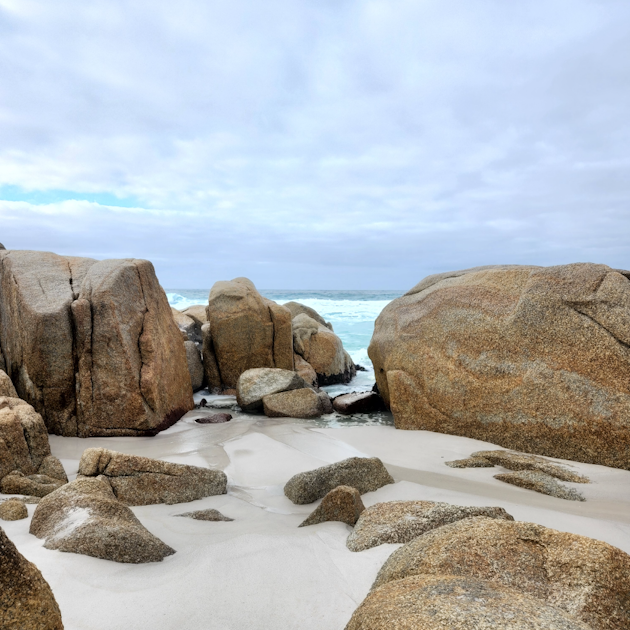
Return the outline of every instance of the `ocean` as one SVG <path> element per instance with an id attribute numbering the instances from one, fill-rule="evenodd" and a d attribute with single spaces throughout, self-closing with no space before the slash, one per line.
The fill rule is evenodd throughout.
<path id="1" fill-rule="evenodd" d="M 356 377 L 347 385 L 334 385 L 324 388 L 332 395 L 353 391 L 368 391 L 375 383 L 373 368 L 367 353 L 374 327 L 375 320 L 386 305 L 394 299 L 402 295 L 403 291 L 372 290 L 368 291 L 348 290 L 313 290 L 309 291 L 289 290 L 258 290 L 262 295 L 281 304 L 291 301 L 299 302 L 314 309 L 327 321 L 331 322 L 335 332 L 341 339 L 345 348 L 353 358 L 354 362 L 366 368 L 366 372 L 358 372 Z M 180 311 L 192 305 L 207 304 L 209 290 L 166 289 L 169 304 Z"/>

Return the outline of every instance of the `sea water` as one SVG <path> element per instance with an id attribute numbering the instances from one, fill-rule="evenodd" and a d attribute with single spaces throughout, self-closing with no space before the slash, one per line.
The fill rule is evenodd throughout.
<path id="1" fill-rule="evenodd" d="M 260 290 L 261 295 L 282 304 L 291 301 L 295 301 L 310 307 L 317 311 L 325 320 L 332 323 L 334 331 L 341 339 L 345 348 L 355 363 L 364 367 L 367 371 L 359 371 L 350 384 L 329 386 L 325 388 L 331 396 L 352 391 L 369 391 L 375 382 L 373 367 L 366 352 L 374 329 L 374 322 L 385 306 L 394 299 L 400 296 L 402 292 L 379 290 L 360 291 L 356 290 L 341 291 L 315 290 L 308 291 L 290 290 Z M 193 305 L 207 304 L 209 290 L 192 290 L 175 289 L 166 291 L 170 305 L 179 310 L 183 310 Z"/>

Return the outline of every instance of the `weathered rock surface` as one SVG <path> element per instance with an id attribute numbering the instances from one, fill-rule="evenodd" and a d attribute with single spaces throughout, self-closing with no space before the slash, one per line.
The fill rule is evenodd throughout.
<path id="1" fill-rule="evenodd" d="M 419 575 L 388 583 L 371 592 L 355 612 L 345 630 L 496 630 L 500 629 L 521 630 L 590 630 L 589 626 L 557 608 L 546 604 L 539 599 L 505 587 L 499 584 L 467 577 L 436 575 Z"/>
<path id="2" fill-rule="evenodd" d="M 294 301 L 290 301 L 282 305 L 291 312 L 291 318 L 293 319 L 299 315 L 304 314 L 313 319 L 320 324 L 332 331 L 333 327 L 331 322 L 326 322 L 315 309 Z"/>
<path id="3" fill-rule="evenodd" d="M 0 397 L 7 397 L 18 398 L 18 396 L 14 386 L 11 380 L 8 376 L 4 371 L 0 369 Z"/>
<path id="4" fill-rule="evenodd" d="M 201 327 L 196 322 L 196 321 L 187 315 L 171 306 L 173 318 L 183 336 L 184 339 L 195 343 L 201 343 L 202 339 L 201 334 Z"/>
<path id="5" fill-rule="evenodd" d="M 251 281 L 245 278 L 238 278 L 228 282 L 216 282 L 210 292 L 206 311 L 208 323 L 202 326 L 204 367 L 209 389 L 235 388 L 240 374 L 251 368 L 277 368 L 293 370 L 293 355 L 290 312 L 283 307 L 261 296 Z"/>
<path id="6" fill-rule="evenodd" d="M 275 368 L 253 368 L 245 371 L 239 376 L 236 387 L 237 404 L 245 411 L 251 411 L 263 408 L 263 397 L 283 392 L 307 387 L 303 379 L 294 371 Z"/>
<path id="7" fill-rule="evenodd" d="M 295 352 L 308 362 L 317 374 L 318 382 L 320 386 L 338 383 L 348 383 L 356 374 L 356 369 L 350 356 L 344 349 L 340 338 L 324 325 L 302 312 L 292 320 L 293 326 L 293 345 Z"/>
<path id="8" fill-rule="evenodd" d="M 42 416 L 49 431 L 66 436 L 151 435 L 173 423 L 194 406 L 184 347 L 165 294 L 159 285 L 151 262 L 133 259 L 96 261 L 91 259 L 64 257 L 44 252 L 0 251 L 0 341 L 8 372 L 20 397 L 30 403 Z"/>
<path id="9" fill-rule="evenodd" d="M 309 388 L 296 389 L 266 396 L 263 399 L 263 407 L 265 415 L 269 417 L 289 417 L 306 419 L 319 417 L 324 414 L 327 407 L 325 398 Z"/>
<path id="10" fill-rule="evenodd" d="M 50 455 L 44 458 L 38 470 L 38 474 L 47 476 L 64 482 L 68 482 L 68 478 L 65 470 L 61 462 L 57 457 Z"/>
<path id="11" fill-rule="evenodd" d="M 583 495 L 575 489 L 567 487 L 560 483 L 553 477 L 543 472 L 536 470 L 523 470 L 519 471 L 494 475 L 495 479 L 520 487 L 558 498 L 577 501 L 585 501 Z"/>
<path id="12" fill-rule="evenodd" d="M 182 311 L 181 312 L 195 321 L 198 327 L 199 333 L 201 330 L 201 326 L 208 322 L 205 305 L 195 305 L 187 308 Z"/>
<path id="13" fill-rule="evenodd" d="M 387 543 L 406 543 L 431 530 L 456 521 L 478 516 L 484 516 L 494 519 L 504 519 L 512 522 L 514 518 L 501 507 L 467 507 L 432 501 L 392 501 L 373 505 L 363 512 L 353 531 L 348 538 L 346 544 L 351 551 L 357 552 Z"/>
<path id="14" fill-rule="evenodd" d="M 339 486 L 325 495 L 322 502 L 310 516 L 306 520 L 301 523 L 300 527 L 307 526 L 330 521 L 339 521 L 354 526 L 360 515 L 365 509 L 359 491 L 355 488 L 348 486 Z"/>
<path id="15" fill-rule="evenodd" d="M 538 598 L 574 616 L 594 629 L 609 630 L 626 630 L 630 615 L 630 557 L 622 551 L 604 542 L 573 534 L 561 532 L 531 523 L 477 517 L 463 520 L 430 531 L 395 551 L 383 565 L 372 588 L 377 588 L 387 583 L 417 575 L 449 575 L 467 577 L 491 581 Z"/>
<path id="16" fill-rule="evenodd" d="M 85 449 L 79 464 L 79 474 L 88 477 L 103 476 L 109 483 L 116 498 L 127 505 L 145 505 L 161 503 L 172 504 L 188 502 L 208 496 L 225 494 L 227 490 L 227 477 L 223 471 L 167 462 L 139 456 L 125 454 L 101 448 Z"/>
<path id="17" fill-rule="evenodd" d="M 186 352 L 187 365 L 191 380 L 192 390 L 197 391 L 203 387 L 204 381 L 204 371 L 201 354 L 196 344 L 192 341 L 185 341 L 184 344 Z"/>
<path id="18" fill-rule="evenodd" d="M 318 383 L 317 374 L 310 364 L 306 361 L 298 354 L 294 352 L 294 359 L 295 371 L 299 376 L 303 378 L 307 385 L 312 387 L 316 387 Z"/>
<path id="19" fill-rule="evenodd" d="M 0 627 L 4 630 L 63 630 L 63 624 L 59 607 L 49 586 L 35 565 L 24 558 L 0 527 Z"/>
<path id="20" fill-rule="evenodd" d="M 471 456 L 471 457 L 458 460 L 448 461 L 444 463 L 451 468 L 489 468 L 494 467 L 494 464 L 488 460 L 482 457 L 476 457 Z"/>
<path id="21" fill-rule="evenodd" d="M 333 399 L 333 409 L 339 413 L 346 415 L 350 415 L 360 413 L 370 413 L 384 410 L 385 408 L 382 398 L 376 393 L 372 391 L 368 392 L 355 392 L 338 396 Z"/>
<path id="22" fill-rule="evenodd" d="M 17 494 L 30 495 L 38 497 L 44 497 L 65 484 L 65 481 L 53 478 L 47 475 L 38 474 L 26 475 L 19 471 L 14 471 L 2 478 L 0 482 L 0 491 L 6 494 Z"/>
<path id="23" fill-rule="evenodd" d="M 317 392 L 319 398 L 321 403 L 322 415 L 333 413 L 334 410 L 332 401 L 329 395 L 326 391 L 321 390 Z"/>
<path id="24" fill-rule="evenodd" d="M 287 483 L 284 488 L 285 495 L 295 504 L 308 504 L 322 498 L 329 492 L 339 486 L 349 486 L 357 489 L 361 494 L 374 491 L 383 486 L 395 482 L 379 458 L 369 458 L 353 457 L 348 459 L 312 470 L 294 475 Z"/>
<path id="25" fill-rule="evenodd" d="M 42 499 L 35 510 L 30 527 L 30 533 L 45 540 L 44 548 L 86 555 L 124 563 L 140 563 L 161 561 L 164 557 L 174 554 L 174 550 L 146 530 L 130 509 L 117 500 L 108 484 L 100 479 L 84 479 L 75 480 Z"/>
<path id="26" fill-rule="evenodd" d="M 630 410 L 630 272 L 612 269 L 604 265 L 586 263 L 552 267 L 508 266 L 474 269 L 429 276 L 403 296 L 391 302 L 379 316 L 369 350 L 380 392 L 391 407 L 397 428 L 427 430 L 471 437 L 523 452 L 630 469 L 630 427 L 627 422 Z"/>
<path id="27" fill-rule="evenodd" d="M 228 413 L 215 413 L 196 419 L 195 421 L 200 424 L 215 424 L 227 422 L 232 419 L 232 415 Z"/>
<path id="28" fill-rule="evenodd" d="M 0 520 L 11 521 L 22 520 L 28 517 L 28 511 L 24 502 L 15 498 L 13 498 L 0 502 Z"/>
<path id="29" fill-rule="evenodd" d="M 184 517 L 191 518 L 197 520 L 218 522 L 222 521 L 229 522 L 233 521 L 234 519 L 224 516 L 222 513 L 215 509 L 206 509 L 204 510 L 200 510 L 188 512 L 176 515 L 176 516 L 180 517 Z"/>

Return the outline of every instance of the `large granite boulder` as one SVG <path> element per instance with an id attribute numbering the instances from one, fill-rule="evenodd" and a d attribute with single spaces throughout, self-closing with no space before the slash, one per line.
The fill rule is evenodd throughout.
<path id="1" fill-rule="evenodd" d="M 306 419 L 318 418 L 326 413 L 332 412 L 332 405 L 326 392 L 316 392 L 309 388 L 303 388 L 279 393 L 266 396 L 263 399 L 263 409 L 266 416 L 271 417 L 288 417 Z"/>
<path id="2" fill-rule="evenodd" d="M 344 630 L 504 630 L 591 630 L 589 626 L 556 607 L 548 605 L 539 599 L 499 584 L 467 577 L 438 575 L 419 575 L 388 583 L 370 593 L 355 612 Z"/>
<path id="3" fill-rule="evenodd" d="M 170 307 L 150 262 L 132 259 L 96 261 L 91 259 L 58 256 L 53 253 L 25 251 L 0 251 L 0 341 L 8 373 L 20 397 L 30 403 L 43 417 L 49 432 L 67 436 L 97 436 L 152 435 L 172 424 L 194 406 L 183 341 L 172 316 Z"/>
<path id="4" fill-rule="evenodd" d="M 493 519 L 502 519 L 513 521 L 513 517 L 500 507 L 477 507 L 459 506 L 441 502 L 423 501 L 391 501 L 376 504 L 366 509 L 361 515 L 353 532 L 349 535 L 346 544 L 351 551 L 358 552 L 383 544 L 390 543 L 395 544 L 406 543 L 429 531 L 460 520 L 479 516 L 483 516 Z"/>
<path id="5" fill-rule="evenodd" d="M 284 493 L 294 504 L 308 504 L 322 498 L 329 492 L 339 486 L 349 486 L 357 489 L 361 494 L 374 491 L 385 485 L 395 482 L 379 458 L 352 457 L 341 461 L 309 471 L 296 474 L 287 482 L 284 488 Z"/>
<path id="6" fill-rule="evenodd" d="M 50 587 L 35 565 L 24 558 L 0 527 L 0 627 L 4 630 L 63 630 L 63 625 L 60 610 Z"/>
<path id="7" fill-rule="evenodd" d="M 17 498 L 9 498 L 11 499 L 4 500 L 0 502 L 0 520 L 11 521 L 22 520 L 28 518 L 28 511 L 25 503 L 21 500 Z"/>
<path id="8" fill-rule="evenodd" d="M 366 392 L 356 392 L 340 395 L 333 399 L 332 403 L 335 411 L 344 415 L 349 415 L 378 412 L 384 410 L 384 406 L 383 401 L 379 394 L 373 391 Z"/>
<path id="9" fill-rule="evenodd" d="M 237 404 L 245 411 L 251 411 L 263 408 L 263 397 L 291 390 L 304 388 L 308 385 L 296 372 L 277 368 L 253 368 L 244 372 L 239 376 L 236 387 Z"/>
<path id="10" fill-rule="evenodd" d="M 167 462 L 150 458 L 125 454 L 101 448 L 91 448 L 84 451 L 79 464 L 79 475 L 86 477 L 96 477 L 109 484 L 116 498 L 127 505 L 172 504 L 188 502 L 210 496 L 227 493 L 227 477 L 223 471 Z"/>
<path id="11" fill-rule="evenodd" d="M 344 349 L 341 339 L 327 327 L 304 313 L 300 313 L 292 320 L 293 328 L 293 342 L 295 352 L 303 358 L 313 369 L 317 373 L 318 382 L 320 386 L 349 382 L 356 374 L 356 368 L 350 356 Z"/>
<path id="12" fill-rule="evenodd" d="M 161 561 L 165 557 L 176 552 L 150 533 L 127 506 L 116 499 L 109 484 L 98 479 L 77 479 L 42 499 L 35 510 L 30 527 L 30 533 L 45 540 L 44 548 L 86 555 L 122 563 L 140 563 Z"/>
<path id="13" fill-rule="evenodd" d="M 251 281 L 245 278 L 238 278 L 231 281 L 222 281 L 215 283 L 210 292 L 206 311 L 208 323 L 202 326 L 204 367 L 208 386 L 211 390 L 235 388 L 240 375 L 248 369 L 257 368 L 277 368 L 293 370 L 293 356 L 291 314 L 289 310 L 261 296 Z"/>
<path id="14" fill-rule="evenodd" d="M 552 267 L 506 266 L 473 269 L 429 276 L 403 296 L 388 304 L 378 318 L 368 353 L 373 362 L 379 391 L 392 410 L 397 428 L 429 430 L 470 437 L 521 451 L 630 469 L 630 427 L 627 421 L 630 414 L 630 271 L 615 270 L 603 265 L 586 263 Z"/>
<path id="15" fill-rule="evenodd" d="M 627 630 L 630 617 L 630 555 L 606 543 L 586 537 L 554 530 L 532 523 L 493 519 L 480 516 L 459 521 L 430 531 L 395 551 L 383 565 L 372 588 L 412 576 L 429 575 L 450 575 L 491 581 L 540 599 L 576 617 L 594 630 Z"/>

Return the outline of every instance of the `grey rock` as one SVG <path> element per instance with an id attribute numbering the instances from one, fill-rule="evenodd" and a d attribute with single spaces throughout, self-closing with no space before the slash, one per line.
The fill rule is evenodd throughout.
<path id="1" fill-rule="evenodd" d="M 322 498 L 329 492 L 335 488 L 343 485 L 355 488 L 362 494 L 374 491 L 385 485 L 394 483 L 394 481 L 379 458 L 369 458 L 353 457 L 348 459 L 309 471 L 297 474 L 288 481 L 284 488 L 285 495 L 295 504 L 308 504 Z"/>
<path id="2" fill-rule="evenodd" d="M 332 323 L 326 321 L 319 315 L 315 309 L 294 301 L 291 301 L 284 304 L 284 307 L 290 310 L 292 319 L 301 314 L 305 314 L 327 328 L 332 331 L 333 329 Z"/>
<path id="3" fill-rule="evenodd" d="M 263 397 L 287 391 L 304 388 L 307 386 L 304 380 L 295 372 L 277 368 L 255 368 L 244 371 L 238 379 L 236 387 L 238 405 L 245 411 L 251 411 L 263 408 Z"/>
<path id="4" fill-rule="evenodd" d="M 306 419 L 319 417 L 323 414 L 324 406 L 324 401 L 316 392 L 309 388 L 304 388 L 295 390 L 283 392 L 266 396 L 263 399 L 263 406 L 265 415 L 269 417 L 289 417 Z"/>
<path id="5" fill-rule="evenodd" d="M 232 419 L 232 415 L 228 413 L 215 413 L 209 415 L 198 418 L 197 417 L 195 421 L 200 424 L 215 424 L 228 422 Z"/>
<path id="6" fill-rule="evenodd" d="M 175 516 L 181 517 L 185 517 L 195 519 L 195 520 L 210 521 L 216 522 L 221 521 L 230 522 L 234 520 L 234 519 L 224 516 L 222 513 L 215 509 L 205 509 L 178 514 Z"/>
<path id="7" fill-rule="evenodd" d="M 557 479 L 541 471 L 535 470 L 522 470 L 519 471 L 494 475 L 495 479 L 520 487 L 558 498 L 567 500 L 580 501 L 585 501 L 583 495 L 576 490 L 565 486 L 557 481 Z"/>
<path id="8" fill-rule="evenodd" d="M 204 381 L 204 370 L 201 357 L 201 354 L 196 344 L 192 341 L 185 341 L 184 343 L 186 351 L 187 364 L 190 375 L 193 391 L 198 391 L 203 387 Z"/>

